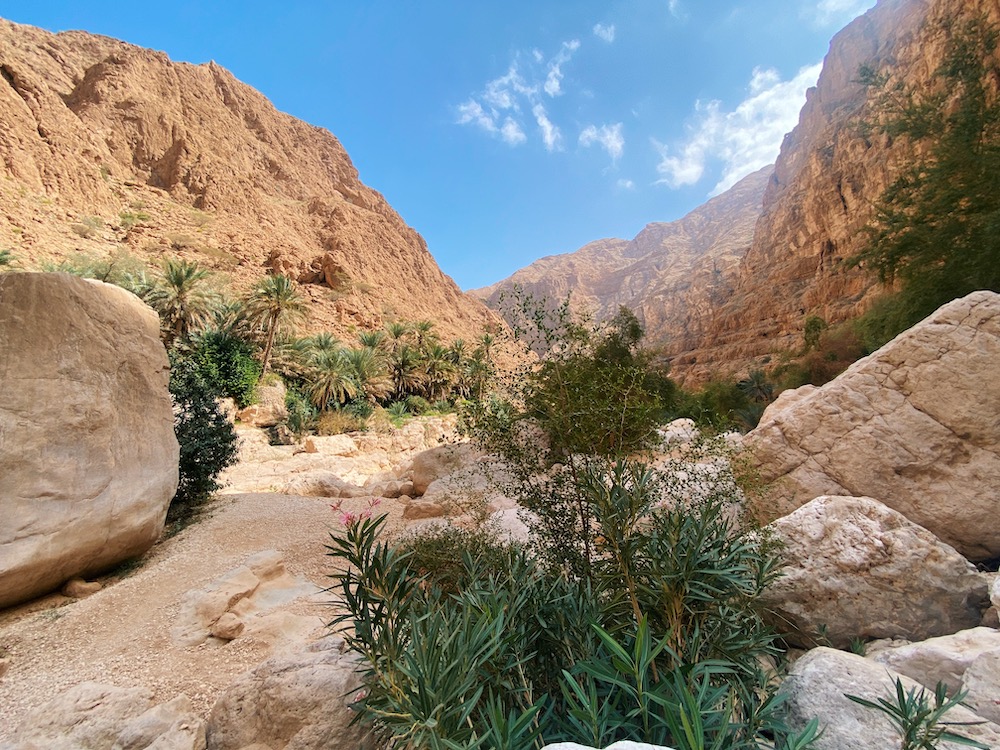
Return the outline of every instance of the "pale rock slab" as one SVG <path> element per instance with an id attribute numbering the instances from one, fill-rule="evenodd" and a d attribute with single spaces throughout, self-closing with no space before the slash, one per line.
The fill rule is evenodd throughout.
<path id="1" fill-rule="evenodd" d="M 964 674 L 976 659 L 986 653 L 993 651 L 1000 652 L 1000 631 L 984 627 L 978 627 L 945 636 L 936 637 L 895 648 L 886 649 L 871 657 L 874 661 L 911 678 L 932 690 L 939 681 L 948 685 L 950 695 L 964 688 Z"/>
<path id="2" fill-rule="evenodd" d="M 976 657 L 965 671 L 963 678 L 963 686 L 968 692 L 965 702 L 980 715 L 996 723 L 1000 723 L 1000 649 L 983 653 Z"/>
<path id="3" fill-rule="evenodd" d="M 1000 555 L 1000 424 L 1000 301 L 1000 295 L 982 291 L 951 302 L 820 388 L 809 387 L 785 394 L 767 408 L 759 426 L 747 436 L 765 481 L 775 481 L 778 491 L 766 521 L 783 516 L 819 495 L 875 496 L 975 561 Z"/>
<path id="4" fill-rule="evenodd" d="M 791 632 L 792 643 L 811 646 L 822 625 L 831 644 L 845 648 L 852 638 L 904 638 L 915 641 L 977 627 L 986 604 L 986 581 L 964 557 L 921 527 L 908 521 L 903 515 L 870 498 L 821 496 L 767 526 L 783 544 L 784 574 L 766 592 L 764 602 L 775 614 L 778 629 Z"/>
<path id="5" fill-rule="evenodd" d="M 874 702 L 881 698 L 890 699 L 895 693 L 894 679 L 899 678 L 906 690 L 923 688 L 919 684 L 863 657 L 825 647 L 811 650 L 796 662 L 779 690 L 786 698 L 787 719 L 793 730 L 801 730 L 812 718 L 818 718 L 823 734 L 815 743 L 815 750 L 851 750 L 900 747 L 900 741 L 895 729 L 883 714 L 848 700 L 844 694 L 851 694 Z M 1000 727 L 965 708 L 958 706 L 947 714 L 947 720 L 958 722 L 982 722 L 976 726 L 962 727 L 961 732 L 992 747 L 1000 747 Z M 940 743 L 939 750 L 958 750 L 959 746 L 952 743 Z"/>
<path id="6" fill-rule="evenodd" d="M 264 626 L 253 622 L 260 613 L 303 596 L 315 594 L 319 589 L 309 582 L 295 578 L 285 570 L 281 554 L 273 549 L 252 555 L 245 563 L 200 589 L 190 591 L 184 596 L 174 625 L 171 630 L 171 639 L 178 645 L 195 646 L 213 636 L 228 640 L 259 631 Z"/>
<path id="7" fill-rule="evenodd" d="M 26 716 L 14 734 L 12 743 L 4 746 L 4 750 L 94 750 L 108 748 L 115 750 L 206 750 L 205 722 L 195 716 L 188 697 L 182 695 L 165 704 L 153 705 L 151 692 L 143 688 L 123 688 L 86 681 L 54 698 Z"/>
<path id="8" fill-rule="evenodd" d="M 0 528 L 0 607 L 9 606 L 57 588 L 68 579 L 98 573 L 148 550 L 159 536 L 178 481 L 178 445 L 174 435 L 166 353 L 159 339 L 159 321 L 155 313 L 135 296 L 121 288 L 60 273 L 8 273 L 0 276 L 0 511 L 5 521 Z"/>
<path id="9" fill-rule="evenodd" d="M 214 750 L 241 750 L 256 743 L 287 750 L 367 750 L 376 746 L 361 724 L 349 725 L 354 715 L 349 706 L 362 684 L 356 657 L 346 652 L 343 640 L 333 637 L 327 637 L 313 644 L 304 653 L 271 658 L 236 680 L 217 701 L 211 712 L 208 723 L 208 746 Z"/>
<path id="10" fill-rule="evenodd" d="M 282 381 L 278 380 L 271 384 L 258 386 L 256 392 L 257 402 L 237 412 L 236 417 L 240 422 L 257 427 L 271 427 L 287 420 L 288 415 L 285 403 L 286 389 Z"/>
<path id="11" fill-rule="evenodd" d="M 463 468 L 475 462 L 481 455 L 477 449 L 466 443 L 450 445 L 443 445 L 423 451 L 414 456 L 408 467 L 402 475 L 409 478 L 413 484 L 414 495 L 418 496 L 423 495 L 434 481 L 454 473 Z"/>

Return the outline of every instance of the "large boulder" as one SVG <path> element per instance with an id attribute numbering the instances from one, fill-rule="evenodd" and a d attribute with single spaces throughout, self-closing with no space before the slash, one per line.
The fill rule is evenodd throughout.
<path id="1" fill-rule="evenodd" d="M 823 733 L 814 745 L 815 750 L 851 750 L 901 747 L 897 731 L 884 714 L 848 700 L 844 694 L 854 695 L 873 702 L 881 698 L 893 701 L 895 694 L 895 680 L 899 679 L 906 690 L 921 690 L 920 685 L 860 656 L 827 648 L 815 648 L 795 663 L 779 691 L 784 697 L 788 723 L 796 730 L 803 728 L 811 719 L 817 718 Z M 944 716 L 944 721 L 973 722 L 974 726 L 953 727 L 954 730 L 985 743 L 990 747 L 1000 747 L 1000 726 L 987 721 L 959 705 Z M 957 750 L 958 744 L 943 742 L 937 746 L 943 750 Z M 934 700 L 932 692 L 928 696 L 931 706 Z"/>
<path id="2" fill-rule="evenodd" d="M 789 631 L 792 642 L 812 646 L 814 636 L 822 631 L 832 645 L 846 647 L 852 638 L 901 638 L 920 640 L 977 626 L 987 602 L 987 579 L 956 551 L 898 513 L 870 498 L 819 497 L 768 526 L 781 543 L 786 565 L 781 576 L 765 593 L 765 603 L 777 616 L 777 628 Z"/>
<path id="3" fill-rule="evenodd" d="M 70 578 L 99 572 L 149 549 L 159 536 L 178 481 L 178 447 L 173 430 L 173 411 L 167 387 L 168 365 L 156 314 L 131 293 L 117 287 L 64 274 L 11 273 L 0 276 L 0 510 L 0 608 L 53 590 Z"/>
<path id="4" fill-rule="evenodd" d="M 415 456 L 409 466 L 401 473 L 412 480 L 415 495 L 419 496 L 424 494 L 433 482 L 446 476 L 450 475 L 475 462 L 481 456 L 480 452 L 468 443 L 442 445 L 423 451 Z"/>
<path id="5" fill-rule="evenodd" d="M 12 742 L 3 746 L 3 750 L 145 750 L 206 750 L 205 722 L 195 715 L 189 699 L 182 695 L 167 703 L 154 705 L 151 691 L 144 688 L 124 688 L 85 681 L 50 700 L 26 716 L 14 733 Z"/>
<path id="6" fill-rule="evenodd" d="M 212 750 L 241 750 L 257 742 L 268 747 L 289 750 L 362 750 L 376 747 L 362 724 L 350 724 L 354 714 L 349 707 L 362 684 L 356 657 L 345 652 L 343 640 L 335 637 L 328 637 L 314 643 L 307 652 L 290 656 L 273 657 L 236 680 L 217 701 L 210 714 L 208 725 L 208 747 Z"/>
<path id="7" fill-rule="evenodd" d="M 766 520 L 781 517 L 819 495 L 875 496 L 974 560 L 989 559 L 1000 554 L 1000 421 L 1000 295 L 978 291 L 945 306 L 868 357 L 861 359 L 829 384 L 783 396 L 767 409 L 758 427 L 748 435 L 765 481 L 777 481 L 778 492 Z"/>
<path id="8" fill-rule="evenodd" d="M 288 416 L 287 408 L 285 403 L 286 387 L 280 379 L 266 385 L 259 385 L 256 390 L 257 402 L 248 406 L 237 412 L 236 417 L 240 422 L 257 427 L 271 427 L 285 421 Z"/>

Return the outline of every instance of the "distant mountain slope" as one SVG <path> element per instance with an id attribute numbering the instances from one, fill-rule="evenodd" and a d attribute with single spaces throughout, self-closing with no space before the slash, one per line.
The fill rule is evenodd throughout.
<path id="1" fill-rule="evenodd" d="M 880 290 L 873 276 L 842 262 L 862 249 L 866 238 L 863 231 L 880 196 L 909 156 L 907 143 L 865 134 L 858 124 L 870 116 L 868 93 L 857 81 L 862 64 L 892 70 L 893 80 L 917 88 L 926 87 L 941 64 L 949 33 L 941 30 L 958 28 L 960 20 L 982 15 L 994 24 L 1000 24 L 1000 4 L 995 0 L 880 0 L 876 7 L 855 20 L 833 38 L 816 88 L 811 90 L 796 128 L 785 138 L 750 250 L 741 262 L 735 290 L 716 313 L 713 323 L 685 354 L 675 361 L 676 370 L 700 377 L 721 370 L 742 371 L 766 361 L 774 351 L 800 346 L 804 318 L 812 313 L 834 323 L 860 314 Z"/>
<path id="2" fill-rule="evenodd" d="M 444 336 L 471 335 L 495 318 L 440 271 L 419 234 L 405 224 L 381 195 L 362 184 L 345 150 L 332 134 L 277 111 L 265 97 L 214 63 L 199 66 L 171 62 L 166 55 L 84 32 L 52 33 L 0 20 L 0 245 L 22 261 L 60 260 L 81 251 L 98 255 L 122 248 L 155 262 L 169 253 L 196 260 L 228 275 L 237 289 L 245 289 L 269 271 L 283 272 L 302 282 L 310 303 L 310 328 L 346 332 L 356 327 L 377 327 L 386 319 L 433 319 Z"/>
<path id="3" fill-rule="evenodd" d="M 686 352 L 710 324 L 715 306 L 731 293 L 739 262 L 750 245 L 771 166 L 745 177 L 737 185 L 674 222 L 648 224 L 633 240 L 607 239 L 590 243 L 575 252 L 542 258 L 495 285 L 470 292 L 496 306 L 503 291 L 517 285 L 536 296 L 561 301 L 571 291 L 574 304 L 589 309 L 599 319 L 613 315 L 622 304 L 633 310 L 647 328 L 647 340 L 662 347 L 669 356 Z"/>

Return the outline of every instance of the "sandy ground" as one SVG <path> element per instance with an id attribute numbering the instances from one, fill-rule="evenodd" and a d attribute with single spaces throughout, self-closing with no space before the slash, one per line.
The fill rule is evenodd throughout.
<path id="1" fill-rule="evenodd" d="M 325 589 L 333 563 L 325 554 L 325 541 L 339 523 L 326 498 L 259 493 L 222 495 L 211 506 L 210 516 L 174 537 L 159 543 L 142 558 L 141 568 L 123 578 L 104 577 L 105 588 L 81 601 L 54 595 L 0 612 L 0 657 L 9 665 L 0 680 L 0 741 L 8 739 L 27 712 L 68 688 L 87 680 L 127 687 L 143 686 L 154 690 L 156 702 L 166 701 L 183 692 L 192 700 L 197 711 L 205 717 L 222 691 L 239 674 L 257 665 L 275 651 L 297 647 L 284 641 L 271 644 L 248 635 L 230 642 L 212 641 L 193 647 L 181 647 L 172 642 L 169 634 L 185 592 L 202 587 L 236 567 L 257 552 L 273 549 L 283 553 L 286 571 Z M 318 617 L 314 637 L 322 636 L 333 611 L 330 594 L 322 593 L 281 605 L 281 611 Z M 388 512 L 393 529 L 401 524 L 402 504 L 384 500 L 380 511 Z M 344 500 L 345 510 L 360 510 L 368 506 L 365 499 Z"/>

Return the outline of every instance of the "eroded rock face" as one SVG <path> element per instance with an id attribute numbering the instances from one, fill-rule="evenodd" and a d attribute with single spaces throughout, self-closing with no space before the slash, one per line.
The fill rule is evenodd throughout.
<path id="1" fill-rule="evenodd" d="M 361 676 L 356 670 L 357 658 L 343 652 L 343 640 L 329 636 L 312 645 L 308 651 L 292 656 L 271 658 L 233 683 L 213 707 L 208 724 L 208 746 L 214 750 L 240 750 L 255 743 L 261 743 L 269 747 L 305 750 L 324 748 L 331 750 L 362 750 L 376 747 L 360 724 L 348 726 L 354 715 L 348 706 L 361 684 Z"/>
<path id="2" fill-rule="evenodd" d="M 3 746 L 12 750 L 72 750 L 106 748 L 113 750 L 143 750 L 149 748 L 160 750 L 206 750 L 205 722 L 196 716 L 187 697 L 182 695 L 167 703 L 154 705 L 151 691 L 143 688 L 124 688 L 85 681 L 53 699 L 27 715 L 15 734 L 13 743 Z"/>
<path id="3" fill-rule="evenodd" d="M 760 465 L 763 480 L 776 482 L 773 507 L 765 509 L 773 520 L 820 495 L 848 495 L 876 497 L 975 561 L 1000 555 L 1000 430 L 1000 294 L 977 292 L 950 303 L 873 354 L 855 363 L 831 383 L 781 398 L 767 409 L 758 428 L 747 437 Z"/>
<path id="4" fill-rule="evenodd" d="M 899 736 L 883 714 L 848 700 L 844 694 L 855 695 L 874 702 L 881 698 L 890 699 L 895 692 L 894 679 L 900 678 L 905 690 L 920 689 L 920 685 L 911 679 L 897 674 L 860 656 L 828 648 L 815 648 L 795 663 L 780 690 L 786 697 L 787 717 L 792 728 L 801 729 L 813 718 L 818 718 L 823 734 L 815 743 L 815 750 L 851 750 L 900 747 Z M 955 707 L 946 716 L 948 721 L 978 723 L 974 726 L 960 727 L 962 733 L 995 748 L 1000 742 L 1000 726 L 990 723 L 963 707 Z M 956 747 L 942 742 L 942 748 Z"/>
<path id="5" fill-rule="evenodd" d="M 817 498 L 768 526 L 783 544 L 784 574 L 766 591 L 765 602 L 777 615 L 779 629 L 792 631 L 791 642 L 809 646 L 822 628 L 832 645 L 846 647 L 852 638 L 901 638 L 920 640 L 978 626 L 987 599 L 986 580 L 967 560 L 918 525 L 871 498 L 825 496 Z"/>
<path id="6" fill-rule="evenodd" d="M 0 527 L 0 608 L 52 590 L 70 578 L 97 572 L 145 552 L 157 540 L 178 481 L 178 446 L 174 435 L 166 354 L 158 336 L 159 322 L 155 313 L 130 293 L 113 286 L 61 274 L 0 274 L 0 509 L 5 521 Z"/>
<path id="7" fill-rule="evenodd" d="M 270 271 L 296 278 L 309 305 L 307 328 L 353 336 L 354 328 L 379 328 L 387 319 L 434 320 L 441 337 L 471 339 L 497 320 L 483 305 L 467 296 L 438 268 L 423 238 L 399 217 L 382 195 L 364 185 L 343 146 L 330 132 L 280 112 L 262 95 L 216 64 L 173 63 L 165 54 L 79 31 L 55 34 L 0 19 L 0 63 L 6 73 L 0 83 L 0 175 L 8 181 L 0 197 L 0 227 L 19 239 L 14 251 L 20 261 L 62 260 L 80 249 L 96 255 L 123 250 L 157 263 L 165 252 L 194 253 L 202 264 L 227 274 L 237 292 L 245 292 Z"/>

